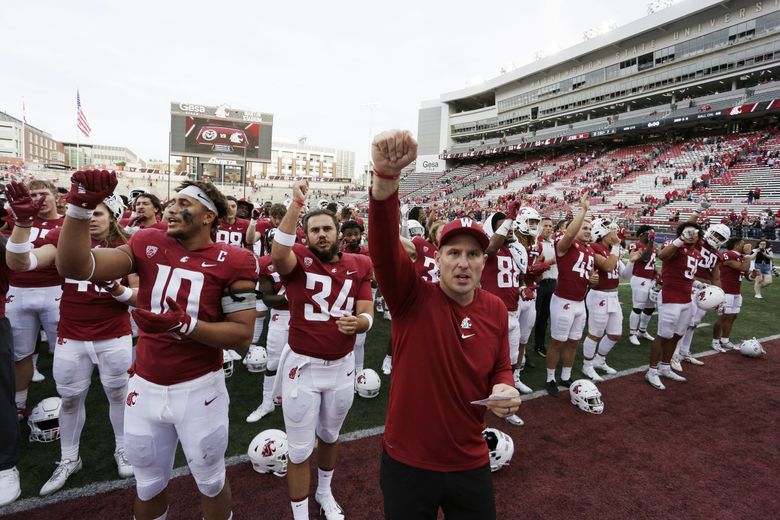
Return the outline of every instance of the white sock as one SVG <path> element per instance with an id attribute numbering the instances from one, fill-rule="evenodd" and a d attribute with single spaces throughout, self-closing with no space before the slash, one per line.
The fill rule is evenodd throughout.
<path id="1" fill-rule="evenodd" d="M 603 361 L 607 356 L 617 342 L 611 339 L 605 335 L 600 341 L 597 350 L 597 357 L 601 357 Z"/>
<path id="2" fill-rule="evenodd" d="M 37 370 L 37 363 L 39 355 L 37 354 L 33 354 L 32 357 L 33 366 L 34 370 Z"/>
<path id="3" fill-rule="evenodd" d="M 318 483 L 316 491 L 316 494 L 321 495 L 327 495 L 332 494 L 331 487 L 331 483 L 334 471 L 335 470 L 324 470 L 318 467 Z"/>
<path id="4" fill-rule="evenodd" d="M 565 381 L 571 379 L 571 375 L 572 369 L 571 367 L 563 367 L 561 373 L 562 380 Z"/>
<path id="5" fill-rule="evenodd" d="M 16 391 L 15 396 L 15 402 L 17 408 L 26 408 L 28 392 L 28 389 L 23 389 L 25 390 Z"/>
<path id="6" fill-rule="evenodd" d="M 678 344 L 678 352 L 680 356 L 685 356 L 690 354 L 690 349 L 695 328 L 690 326 L 680 340 Z"/>
<path id="7" fill-rule="evenodd" d="M 711 344 L 714 346 L 719 346 L 720 342 L 720 338 L 718 339 L 713 339 Z"/>
<path id="8" fill-rule="evenodd" d="M 546 382 L 555 381 L 555 369 L 548 369 L 550 368 L 546 369 L 547 375 L 547 377 Z"/>
<path id="9" fill-rule="evenodd" d="M 646 314 L 643 312 L 640 317 L 639 326 L 639 331 L 644 332 L 646 332 L 647 328 L 648 325 L 652 317 L 652 314 Z"/>
<path id="10" fill-rule="evenodd" d="M 661 361 L 658 365 L 658 371 L 662 373 L 664 372 L 671 371 L 670 364 L 662 362 Z"/>
<path id="11" fill-rule="evenodd" d="M 265 317 L 256 317 L 254 325 L 252 344 L 257 344 L 257 343 L 262 335 L 265 321 Z"/>
<path id="12" fill-rule="evenodd" d="M 583 341 L 583 351 L 584 363 L 592 364 L 592 360 L 595 354 L 598 347 L 598 343 L 589 336 Z"/>
<path id="13" fill-rule="evenodd" d="M 262 402 L 270 401 L 269 402 L 273 399 L 272 393 L 275 382 L 276 375 L 271 375 L 269 376 L 266 371 L 266 375 L 264 376 L 263 389 L 263 393 Z"/>
<path id="14" fill-rule="evenodd" d="M 629 318 L 630 332 L 631 335 L 636 335 L 640 320 L 641 313 L 635 313 L 632 311 Z"/>
<path id="15" fill-rule="evenodd" d="M 84 426 L 86 417 L 85 403 L 87 395 L 87 390 L 80 394 L 62 398 L 62 404 L 59 415 L 59 427 L 61 450 L 61 460 L 65 460 L 74 461 L 78 460 L 79 452 L 80 436 Z"/>
<path id="16" fill-rule="evenodd" d="M 291 501 L 291 506 L 294 520 L 309 520 L 308 507 L 308 497 L 307 497 L 300 501 Z"/>
<path id="17" fill-rule="evenodd" d="M 648 372 L 651 375 L 657 375 L 658 371 L 658 368 L 656 367 L 649 367 Z"/>

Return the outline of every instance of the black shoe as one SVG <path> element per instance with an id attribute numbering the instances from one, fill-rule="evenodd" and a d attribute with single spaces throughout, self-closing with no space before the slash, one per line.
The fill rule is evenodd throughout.
<path id="1" fill-rule="evenodd" d="M 549 395 L 553 397 L 557 397 L 559 396 L 559 392 L 558 385 L 555 381 L 549 381 L 545 384 L 545 388 Z"/>
<path id="2" fill-rule="evenodd" d="M 545 346 L 536 346 L 535 351 L 540 357 L 545 358 L 546 358 L 547 351 Z"/>
<path id="3" fill-rule="evenodd" d="M 569 388 L 572 384 L 573 382 L 571 378 L 570 378 L 566 380 L 561 380 L 559 384 L 564 387 Z"/>
<path id="4" fill-rule="evenodd" d="M 525 356 L 525 367 L 528 368 L 536 368 L 536 364 L 533 362 L 529 356 Z"/>

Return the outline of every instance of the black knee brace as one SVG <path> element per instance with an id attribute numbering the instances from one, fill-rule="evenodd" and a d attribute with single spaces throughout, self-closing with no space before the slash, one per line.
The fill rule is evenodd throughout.
<path id="1" fill-rule="evenodd" d="M 647 315 L 651 315 L 654 313 L 655 309 L 653 308 L 647 308 L 642 311 L 642 312 Z"/>
<path id="2" fill-rule="evenodd" d="M 633 307 L 632 312 L 636 314 L 640 314 L 644 311 L 642 309 L 634 308 Z"/>

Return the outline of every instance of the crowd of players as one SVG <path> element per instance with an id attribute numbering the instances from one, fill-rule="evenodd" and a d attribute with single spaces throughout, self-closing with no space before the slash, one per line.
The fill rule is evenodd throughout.
<path id="1" fill-rule="evenodd" d="M 254 424 L 281 405 L 286 429 L 262 431 L 249 445 L 249 456 L 258 471 L 287 475 L 293 518 L 308 518 L 309 461 L 317 445 L 318 480 L 315 499 L 326 519 L 345 518 L 330 486 L 338 454 L 338 434 L 356 393 L 369 398 L 378 394 L 380 378 L 363 364 L 366 339 L 376 312 L 393 319 L 377 286 L 365 239 L 365 223 L 354 208 L 307 200 L 307 184 L 295 183 L 291 200 L 257 208 L 223 195 L 208 182 L 186 181 L 165 205 L 149 192 L 125 203 L 114 191 L 116 177 L 108 172 L 80 171 L 73 176 L 66 210 L 56 187 L 47 181 L 11 182 L 6 189 L 7 206 L 0 305 L 4 307 L 3 347 L 13 345 L 14 369 L 3 366 L 3 385 L 14 380 L 15 422 L 28 419 L 31 440 L 61 442 L 61 460 L 39 494 L 56 493 L 81 466 L 79 439 L 84 424 L 86 396 L 95 364 L 108 401 L 119 476 L 136 476 L 135 518 L 166 518 L 168 485 L 177 443 L 181 443 L 201 495 L 204 518 L 231 518 L 231 493 L 225 474 L 229 398 L 224 380 L 225 349 L 249 349 L 244 360 L 249 371 L 265 373 L 258 407 L 245 420 Z M 604 405 L 592 384 L 572 381 L 573 366 L 584 330 L 582 373 L 594 383 L 617 372 L 606 361 L 623 333 L 623 315 L 617 293 L 620 282 L 630 280 L 633 301 L 628 330 L 631 344 L 652 341 L 647 382 L 663 391 L 662 378 L 682 382 L 682 363 L 704 364 L 690 352 L 692 335 L 708 309 L 718 313 L 712 341 L 715 351 L 737 349 L 729 338 L 741 307 L 741 279 L 749 276 L 762 286 L 771 283 L 772 252 L 763 240 L 756 248 L 720 223 L 703 230 L 694 217 L 678 226 L 674 238 L 657 246 L 654 228 L 642 225 L 626 250 L 625 230 L 609 219 L 588 217 L 589 199 L 585 195 L 572 219 L 556 223 L 529 206 L 515 208 L 514 214 L 491 213 L 480 226 L 487 238 L 480 287 L 503 301 L 508 318 L 509 360 L 516 390 L 527 395 L 533 390 L 522 381 L 522 372 L 534 362 L 525 352 L 534 331 L 534 349 L 546 362 L 546 392 L 557 398 L 561 387 L 573 387 L 571 401 L 587 412 L 602 413 Z M 423 209 L 401 206 L 401 242 L 422 281 L 437 283 L 441 234 L 448 222 L 425 218 Z M 45 399 L 29 413 L 27 399 L 30 382 L 44 377 L 35 368 L 35 348 L 42 328 L 54 356 L 53 373 L 59 398 Z M 19 497 L 18 440 L 4 444 L 0 469 L 4 504 Z M 496 430 L 486 433 L 493 470 L 506 463 L 507 436 Z M 468 317 L 457 323 L 463 341 L 473 335 Z M 503 418 L 511 425 L 524 425 L 516 409 Z M 655 339 L 647 330 L 656 309 L 659 325 Z M 381 369 L 391 375 L 392 356 L 389 348 Z M 3 430 L 16 439 L 10 419 L 3 414 Z M 266 346 L 258 345 L 265 322 L 268 326 Z M 467 217 L 459 219 L 462 227 L 476 227 Z M 544 345 L 549 321 L 552 341 Z"/>

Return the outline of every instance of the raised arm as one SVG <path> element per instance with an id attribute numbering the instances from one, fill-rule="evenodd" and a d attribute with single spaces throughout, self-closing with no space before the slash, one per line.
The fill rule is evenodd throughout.
<path id="1" fill-rule="evenodd" d="M 10 215 L 14 220 L 14 227 L 6 248 L 5 257 L 8 268 L 13 271 L 26 271 L 53 265 L 57 248 L 50 244 L 46 244 L 41 247 L 33 249 L 30 239 L 30 228 L 35 217 L 38 213 L 43 202 L 43 198 L 38 201 L 33 200 L 26 185 L 15 181 L 8 184 L 5 188 L 5 193 L 12 211 Z"/>
<path id="2" fill-rule="evenodd" d="M 699 234 L 699 229 L 692 225 L 685 225 L 681 231 L 681 234 L 663 248 L 658 255 L 658 258 L 663 261 L 670 259 L 676 254 L 677 250 L 685 245 L 695 245 L 698 240 Z"/>
<path id="3" fill-rule="evenodd" d="M 297 259 L 291 248 L 295 244 L 296 232 L 296 228 L 298 220 L 308 194 L 308 183 L 305 181 L 298 181 L 293 184 L 293 200 L 279 225 L 274 237 L 271 252 L 272 262 L 276 271 L 281 275 L 286 275 L 293 271 L 297 264 Z"/>
<path id="4" fill-rule="evenodd" d="M 580 210 L 569 225 L 567 227 L 563 237 L 556 243 L 556 253 L 559 257 L 565 255 L 579 232 L 586 217 L 589 206 L 589 198 L 587 194 L 582 197 Z"/>

